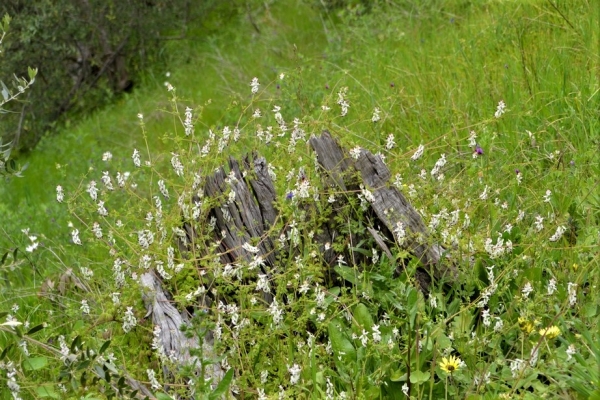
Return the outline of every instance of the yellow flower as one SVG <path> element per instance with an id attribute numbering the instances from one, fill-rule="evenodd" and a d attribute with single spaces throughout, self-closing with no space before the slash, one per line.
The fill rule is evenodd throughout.
<path id="1" fill-rule="evenodd" d="M 531 334 L 531 333 L 534 329 L 534 323 L 531 321 L 523 317 L 519 317 L 518 320 L 519 326 L 521 330 L 527 334 Z"/>
<path id="2" fill-rule="evenodd" d="M 556 326 L 551 326 L 551 327 L 540 329 L 539 332 L 540 335 L 545 336 L 546 339 L 553 339 L 559 336 L 561 332 L 559 328 Z"/>
<path id="3" fill-rule="evenodd" d="M 462 362 L 458 357 L 453 356 L 449 356 L 447 359 L 445 356 L 439 364 L 441 369 L 446 372 L 451 374 L 460 368 L 460 366 Z"/>

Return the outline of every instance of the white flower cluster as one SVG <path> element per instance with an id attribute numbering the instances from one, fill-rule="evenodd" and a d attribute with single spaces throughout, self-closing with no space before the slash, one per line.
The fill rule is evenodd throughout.
<path id="1" fill-rule="evenodd" d="M 123 323 L 122 325 L 123 331 L 127 333 L 137 325 L 137 320 L 133 312 L 133 307 L 127 307 L 127 309 L 124 315 L 123 319 Z"/>
<path id="2" fill-rule="evenodd" d="M 345 98 L 345 97 L 347 93 L 347 87 L 343 87 L 338 93 L 338 98 L 337 103 L 341 108 L 341 116 L 343 117 L 347 115 L 348 111 L 348 110 L 350 106 L 348 102 Z"/>
<path id="3" fill-rule="evenodd" d="M 506 110 L 506 106 L 503 100 L 500 100 L 498 104 L 497 109 L 494 115 L 496 117 L 494 118 L 499 118 L 504 114 Z"/>
<path id="4" fill-rule="evenodd" d="M 192 121 L 192 110 L 190 107 L 186 107 L 185 114 L 185 119 L 183 124 L 184 126 L 185 131 L 185 135 L 188 136 L 192 135 L 194 132 L 194 127 Z"/>
<path id="5" fill-rule="evenodd" d="M 184 171 L 184 167 L 179 158 L 179 154 L 173 153 L 172 154 L 171 164 L 177 176 L 183 176 Z"/>
<path id="6" fill-rule="evenodd" d="M 372 121 L 374 123 L 378 122 L 381 119 L 380 114 L 380 109 L 376 107 L 373 112 Z"/>
<path id="7" fill-rule="evenodd" d="M 505 254 L 511 253 L 513 248 L 513 243 L 509 240 L 504 241 L 503 236 L 499 236 L 495 244 L 491 238 L 486 239 L 484 246 L 485 250 L 490 256 L 490 258 L 494 259 L 500 257 Z"/>
<path id="8" fill-rule="evenodd" d="M 269 314 L 273 317 L 273 322 L 275 326 L 279 326 L 283 319 L 284 312 L 283 311 L 279 306 L 277 299 L 273 299 L 273 301 L 269 307 L 268 312 L 269 310 Z"/>
<path id="9" fill-rule="evenodd" d="M 554 242 L 558 241 L 563 235 L 566 231 L 567 230 L 565 226 L 558 226 L 555 233 L 549 238 L 549 241 Z"/>
<path id="10" fill-rule="evenodd" d="M 421 158 L 424 152 L 424 147 L 421 143 L 411 158 L 411 160 L 415 161 Z"/>
<path id="11" fill-rule="evenodd" d="M 441 154 L 440 159 L 437 160 L 436 163 L 430 173 L 433 178 L 437 178 L 439 181 L 443 180 L 443 174 L 441 173 L 441 169 L 446 165 L 447 161 L 445 155 L 446 154 Z"/>
<path id="12" fill-rule="evenodd" d="M 258 93 L 259 88 L 260 84 L 257 77 L 254 77 L 251 82 L 250 84 L 251 88 L 251 93 L 254 94 Z"/>
<path id="13" fill-rule="evenodd" d="M 578 285 L 574 283 L 570 282 L 568 284 L 568 295 L 569 303 L 571 307 L 575 306 L 575 305 L 577 301 L 577 295 L 576 291 Z"/>
<path id="14" fill-rule="evenodd" d="M 396 229 L 395 227 L 393 233 L 395 233 L 396 239 L 397 242 L 399 246 L 401 246 L 405 243 L 406 237 L 406 231 L 404 227 L 404 223 L 400 221 L 399 220 L 396 224 Z"/>

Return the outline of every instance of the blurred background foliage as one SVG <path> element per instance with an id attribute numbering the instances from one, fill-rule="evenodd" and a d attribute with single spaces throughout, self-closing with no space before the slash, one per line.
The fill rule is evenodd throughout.
<path id="1" fill-rule="evenodd" d="M 138 84 L 142 71 L 164 66 L 163 48 L 167 42 L 181 40 L 199 40 L 220 29 L 240 13 L 248 13 L 261 6 L 261 2 L 238 0 L 229 1 L 209 0 L 155 0 L 133 1 L 101 0 L 5 0 L 0 3 L 0 16 L 8 14 L 12 17 L 11 29 L 5 40 L 0 66 L 0 77 L 26 76 L 28 67 L 39 68 L 36 84 L 26 96 L 8 106 L 0 125 L 0 137 L 5 142 L 11 142 L 20 152 L 32 150 L 44 135 L 56 131 L 56 126 L 68 124 L 75 118 L 114 101 L 116 96 L 132 90 Z"/>

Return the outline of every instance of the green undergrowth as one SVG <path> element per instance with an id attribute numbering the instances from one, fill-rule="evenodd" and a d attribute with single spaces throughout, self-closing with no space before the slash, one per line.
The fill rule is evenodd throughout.
<path id="1" fill-rule="evenodd" d="M 226 293 L 188 328 L 201 335 L 207 329 L 219 331 L 214 346 L 219 357 L 198 354 L 205 367 L 216 363 L 233 374 L 223 376 L 222 394 L 230 390 L 251 398 L 376 398 L 503 398 L 586 398 L 598 394 L 598 247 L 600 236 L 598 69 L 599 16 L 585 0 L 561 8 L 552 2 L 377 2 L 368 13 L 358 4 L 324 15 L 313 4 L 277 2 L 251 11 L 221 33 L 199 41 L 172 42 L 166 49 L 172 62 L 168 71 L 146 77 L 144 87 L 38 145 L 24 178 L 7 182 L 0 188 L 1 248 L 11 250 L 4 261 L 1 309 L 30 327 L 47 324 L 41 331 L 14 336 L 11 325 L 3 326 L 2 359 L 13 361 L 23 398 L 101 396 L 107 374 L 116 379 L 125 373 L 112 365 L 125 365 L 129 373 L 150 386 L 147 370 L 156 371 L 156 392 L 183 395 L 220 392 L 188 369 L 163 377 L 160 368 L 173 365 L 153 345 L 153 325 L 145 317 L 137 277 L 144 272 L 144 255 L 165 268 L 160 273 L 178 308 L 193 307 L 212 286 Z M 323 250 L 313 238 L 318 222 L 331 214 L 336 197 L 349 202 L 335 217 L 347 223 L 347 235 L 364 232 L 371 187 L 356 193 L 338 193 L 322 185 L 307 138 L 327 130 L 350 151 L 348 157 L 359 157 L 363 148 L 384 158 L 395 184 L 423 217 L 433 242 L 444 246 L 460 271 L 455 282 L 434 281 L 427 295 L 415 289 L 414 274 L 418 264 L 403 247 L 401 226 L 395 232 L 394 261 L 384 256 L 374 242 L 331 242 L 334 252 L 360 254 L 361 264 L 342 259 L 335 267 L 336 280 L 323 273 Z M 191 200 L 199 178 L 252 151 L 265 156 L 276 179 L 278 223 L 271 232 L 289 251 L 278 261 L 282 270 L 270 271 L 267 291 L 258 271 L 242 261 L 230 275 L 204 249 L 190 259 L 174 245 L 182 219 L 193 225 L 195 212 L 209 221 L 208 209 L 228 199 Z M 211 228 L 205 223 L 196 226 L 205 247 L 210 249 Z M 270 292 L 277 302 L 268 304 L 257 300 L 260 292 Z M 106 369 L 98 384 L 90 384 L 96 366 Z M 405 259 L 406 269 L 397 277 L 395 261 Z M 61 361 L 59 352 L 63 339 L 71 347 Z M 90 198 L 90 181 L 98 185 L 98 199 Z M 57 184 L 62 187 L 66 199 L 57 203 Z M 140 153 L 140 166 L 131 159 L 135 148 Z M 59 374 L 67 394 L 53 383 Z M 101 239 L 92 229 L 94 222 L 104 231 Z M 105 201 L 107 216 L 100 212 L 98 200 Z M 106 170 L 115 191 L 101 178 Z M 130 172 L 121 189 L 116 179 Z M 250 85 L 255 76 L 259 85 L 253 94 Z M 148 231 L 154 239 L 142 246 Z"/>

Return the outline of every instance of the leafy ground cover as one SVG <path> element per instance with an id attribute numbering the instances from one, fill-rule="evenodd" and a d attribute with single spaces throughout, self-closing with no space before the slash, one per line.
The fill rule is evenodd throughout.
<path id="1" fill-rule="evenodd" d="M 245 16 L 227 32 L 202 43 L 173 43 L 171 71 L 148 76 L 145 87 L 41 144 L 23 178 L 1 186 L 2 247 L 11 250 L 3 261 L 1 356 L 6 392 L 25 398 L 104 398 L 128 375 L 146 384 L 159 396 L 215 397 L 236 394 L 244 398 L 594 398 L 599 395 L 598 298 L 598 247 L 600 240 L 599 138 L 598 127 L 599 16 L 585 0 L 562 7 L 551 2 L 445 2 L 375 4 L 369 11 L 353 6 L 326 17 L 307 5 L 295 4 L 296 14 L 279 2 Z M 334 251 L 360 254 L 366 261 L 359 264 L 343 259 L 335 268 L 335 285 L 325 272 L 313 228 L 340 196 L 351 202 L 338 216 L 348 222 L 348 234 L 365 230 L 370 187 L 359 193 L 330 193 L 322 186 L 306 139 L 327 129 L 356 156 L 364 148 L 384 158 L 397 184 L 422 216 L 434 241 L 449 249 L 447 256 L 459 264 L 459 276 L 454 282 L 435 281 L 427 294 L 415 289 L 414 273 L 419 263 L 403 249 L 400 228 L 391 261 L 372 243 L 331 242 Z M 257 151 L 268 159 L 278 190 L 281 224 L 271 228 L 289 253 L 266 279 L 249 262 L 222 268 L 209 256 L 186 258 L 175 245 L 182 217 L 202 235 L 210 235 L 210 224 L 198 224 L 210 208 L 229 199 L 193 199 L 206 173 L 249 151 Z M 194 308 L 212 288 L 224 291 L 221 298 L 185 329 L 201 338 L 208 329 L 214 334 L 214 355 L 198 350 L 201 374 L 190 367 L 163 376 L 164 367 L 175 371 L 175 361 L 162 351 L 157 332 L 145 315 L 138 277 L 149 268 L 157 270 L 179 310 Z M 220 365 L 222 385 L 206 379 L 210 365 Z M 302 212 L 307 201 L 322 210 L 321 215 Z M 400 277 L 394 273 L 398 259 L 407 265 Z M 269 293 L 276 300 L 264 303 L 258 296 Z"/>

